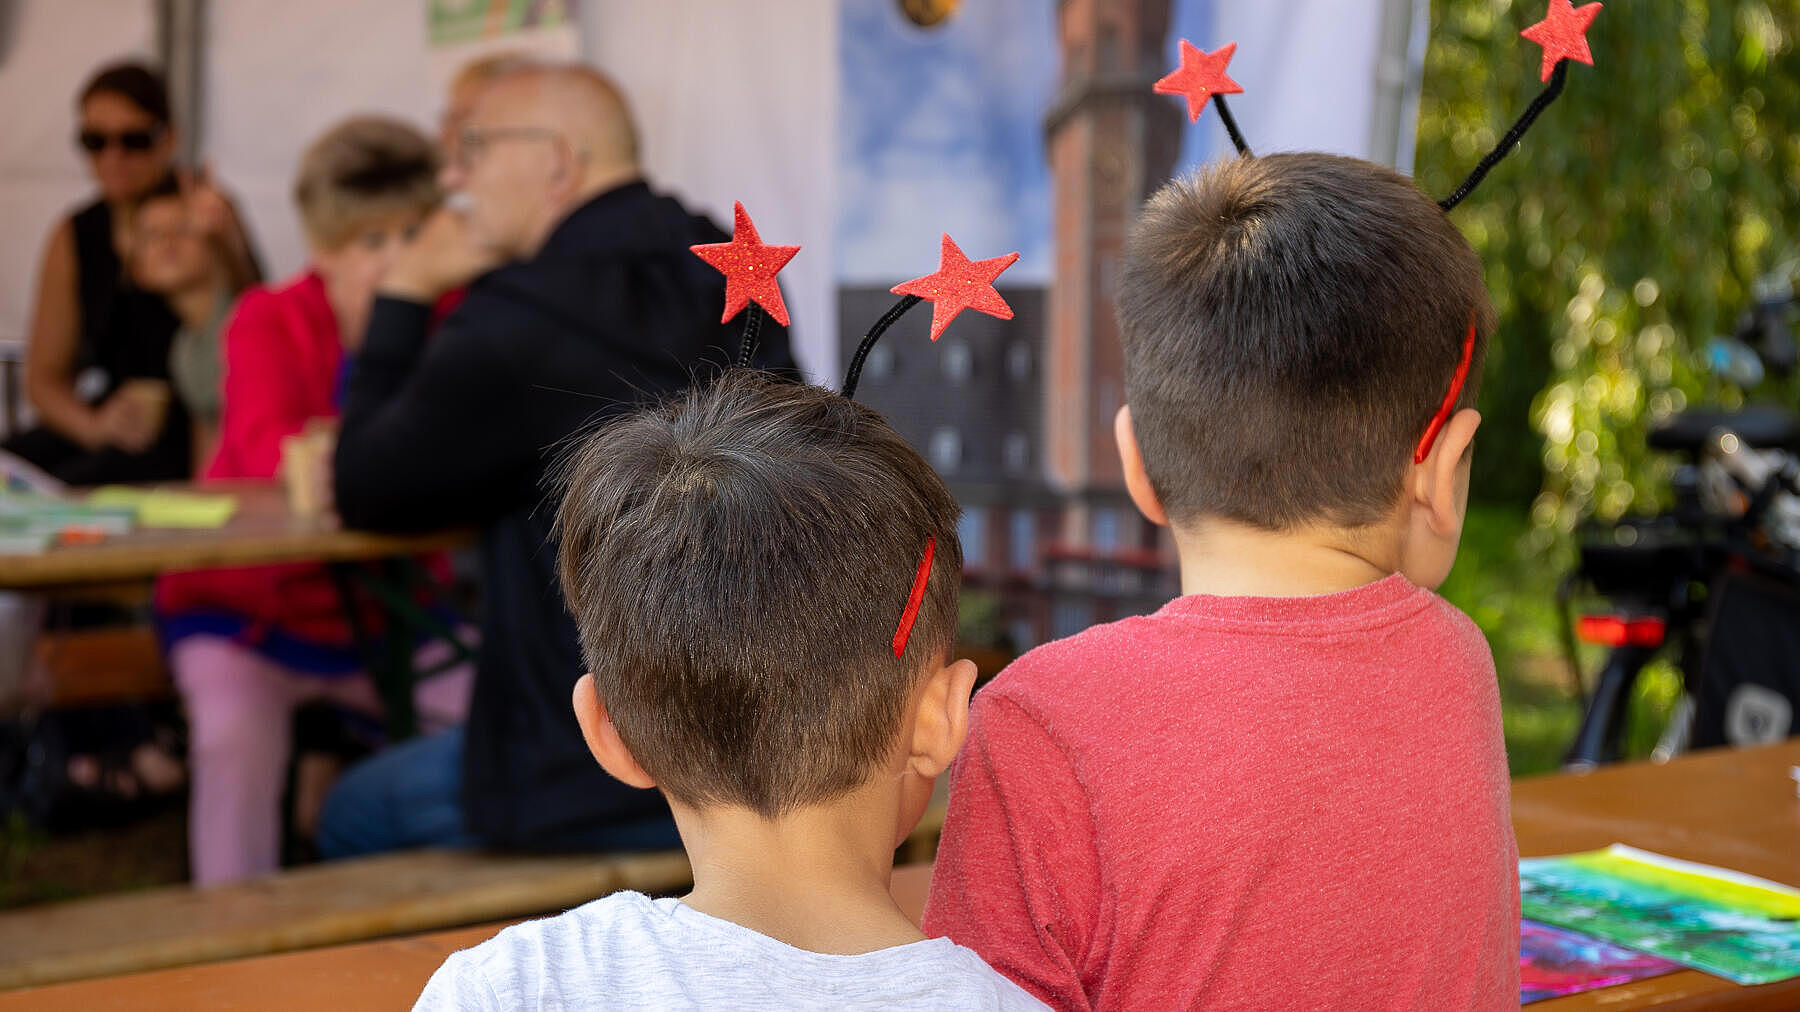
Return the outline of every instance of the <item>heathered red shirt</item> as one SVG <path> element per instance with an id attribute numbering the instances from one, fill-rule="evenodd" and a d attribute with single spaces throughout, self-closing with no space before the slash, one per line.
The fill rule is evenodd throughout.
<path id="1" fill-rule="evenodd" d="M 1001 972 L 1055 1007 L 1122 1009 L 1493 1009 L 1518 1007 L 1518 868 L 1495 673 L 1490 650 L 1472 622 L 1442 599 L 1397 575 L 1351 591 L 1310 598 L 1181 597 L 1155 614 L 1102 625 L 1025 654 L 976 696 L 970 737 L 951 773 L 949 814 L 925 912 L 925 931 L 971 947 Z"/>

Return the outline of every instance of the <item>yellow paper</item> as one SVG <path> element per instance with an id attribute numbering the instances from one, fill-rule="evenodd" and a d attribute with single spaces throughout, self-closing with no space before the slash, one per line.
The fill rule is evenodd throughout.
<path id="1" fill-rule="evenodd" d="M 114 485 L 101 487 L 89 495 L 88 504 L 97 507 L 121 507 L 135 509 L 137 525 L 148 528 L 216 529 L 224 526 L 235 513 L 238 505 L 237 497 L 229 494 L 207 494 Z"/>
<path id="2" fill-rule="evenodd" d="M 138 507 L 138 520 L 141 526 L 152 528 L 174 528 L 211 529 L 223 527 L 235 513 L 238 505 L 237 497 L 229 494 L 204 494 L 158 490 L 154 490 L 147 495 Z"/>
<path id="3" fill-rule="evenodd" d="M 122 485 L 107 485 L 96 489 L 88 496 L 88 505 L 96 507 L 121 507 L 139 509 L 151 491 L 146 488 Z"/>

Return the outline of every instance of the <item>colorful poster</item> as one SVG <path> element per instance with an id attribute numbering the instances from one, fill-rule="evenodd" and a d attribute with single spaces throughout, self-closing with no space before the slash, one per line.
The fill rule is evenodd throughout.
<path id="1" fill-rule="evenodd" d="M 1521 1004 L 1625 983 L 1683 969 L 1678 963 L 1621 947 L 1584 934 L 1527 920 L 1521 924 Z"/>
<path id="2" fill-rule="evenodd" d="M 481 41 L 543 29 L 562 27 L 572 24 L 574 0 L 427 0 L 427 15 L 429 39 L 433 46 Z"/>
<path id="3" fill-rule="evenodd" d="M 1710 866 L 1685 862 L 1619 845 L 1603 850 L 1555 857 L 1523 859 L 1520 863 L 1523 916 L 1585 933 L 1749 985 L 1800 976 L 1800 890 Z"/>

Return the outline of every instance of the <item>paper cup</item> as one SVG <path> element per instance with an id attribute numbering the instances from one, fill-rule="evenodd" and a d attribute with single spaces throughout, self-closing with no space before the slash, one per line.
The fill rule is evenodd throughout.
<path id="1" fill-rule="evenodd" d="M 165 421 L 172 395 L 170 384 L 163 380 L 148 378 L 135 378 L 124 381 L 119 388 L 119 394 L 127 398 L 143 410 L 153 432 L 161 432 Z"/>

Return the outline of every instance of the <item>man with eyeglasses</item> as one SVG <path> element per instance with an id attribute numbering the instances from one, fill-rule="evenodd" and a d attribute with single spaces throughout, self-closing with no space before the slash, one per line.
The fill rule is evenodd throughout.
<path id="1" fill-rule="evenodd" d="M 336 502 L 346 525 L 387 530 L 427 530 L 462 524 L 480 526 L 482 649 L 467 727 L 404 743 L 349 771 L 327 802 L 318 834 L 322 854 L 342 856 L 415 846 L 473 844 L 534 851 L 674 847 L 679 840 L 659 794 L 627 788 L 595 767 L 570 712 L 570 691 L 583 668 L 575 630 L 559 593 L 549 536 L 554 504 L 545 502 L 562 445 L 602 417 L 673 392 L 729 361 L 737 330 L 719 323 L 724 278 L 688 251 L 692 244 L 726 241 L 724 231 L 646 186 L 637 163 L 637 139 L 624 101 L 609 80 L 588 68 L 527 66 L 501 73 L 476 99 L 442 180 L 451 197 L 385 277 L 348 390 L 335 463 Z M 758 365 L 792 371 L 786 330 L 769 322 L 762 331 Z M 433 301 L 464 283 L 468 294 L 427 344 L 426 331 Z"/>

